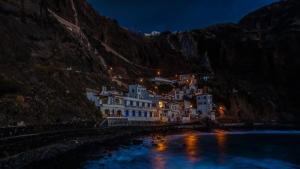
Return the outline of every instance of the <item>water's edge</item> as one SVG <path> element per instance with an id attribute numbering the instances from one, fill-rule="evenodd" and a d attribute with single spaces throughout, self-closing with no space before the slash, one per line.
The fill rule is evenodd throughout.
<path id="1" fill-rule="evenodd" d="M 133 140 L 136 138 L 149 135 L 156 133 L 167 134 L 179 132 L 187 130 L 194 130 L 198 131 L 211 132 L 211 130 L 207 128 L 201 127 L 191 128 L 189 127 L 187 128 L 175 126 L 169 126 L 165 127 L 155 127 L 133 128 L 124 128 L 106 129 L 111 130 L 110 134 L 98 136 L 79 138 L 58 143 L 36 149 L 18 154 L 14 156 L 4 159 L 0 159 L 0 169 L 15 169 L 22 168 L 32 163 L 57 157 L 58 156 L 67 153 L 71 151 L 75 151 L 83 147 L 87 146 L 91 146 L 94 144 L 102 144 L 111 142 L 114 142 L 114 147 L 120 146 L 123 142 L 119 140 L 128 141 Z M 282 129 L 286 130 L 287 129 L 295 129 L 294 127 L 290 128 L 274 126 L 268 128 L 267 126 L 255 128 L 242 126 L 239 127 L 225 127 L 219 129 L 224 129 L 229 131 L 232 130 L 237 130 L 237 129 L 241 130 L 262 129 L 262 130 L 269 129 L 273 130 L 275 129 L 279 130 Z"/>

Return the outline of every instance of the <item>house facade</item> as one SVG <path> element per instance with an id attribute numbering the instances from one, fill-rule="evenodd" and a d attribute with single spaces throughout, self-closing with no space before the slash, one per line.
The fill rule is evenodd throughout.
<path id="1" fill-rule="evenodd" d="M 159 114 L 157 110 L 156 105 L 152 100 L 140 99 L 135 98 L 131 97 L 124 97 L 124 99 L 125 107 L 123 116 L 127 118 L 128 118 L 129 121 L 159 121 L 160 119 Z"/>
<path id="2" fill-rule="evenodd" d="M 124 97 L 124 104 L 125 108 L 124 117 L 128 118 L 129 121 L 159 121 L 159 114 L 157 110 L 155 99 L 155 98 L 151 96 L 147 90 L 147 89 L 140 85 L 129 85 L 129 89 L 127 95 L 127 97 Z"/>
<path id="3" fill-rule="evenodd" d="M 96 90 L 90 89 L 86 89 L 86 96 L 89 101 L 94 103 L 96 107 L 99 107 L 100 105 L 98 95 L 100 92 Z"/>
<path id="4" fill-rule="evenodd" d="M 130 85 L 128 86 L 128 90 L 127 97 L 129 97 L 139 99 L 149 99 L 149 93 L 146 88 L 140 85 L 136 84 L 134 85 Z"/>
<path id="5" fill-rule="evenodd" d="M 208 94 L 201 94 L 196 96 L 197 106 L 197 114 L 202 118 L 208 118 L 212 120 L 215 120 L 215 113 L 213 111 L 213 104 L 212 95 Z"/>
<path id="6" fill-rule="evenodd" d="M 184 91 L 183 91 L 179 89 L 175 89 L 174 94 L 174 100 L 179 101 L 183 100 L 184 96 Z"/>
<path id="7" fill-rule="evenodd" d="M 105 96 L 99 96 L 100 104 L 100 110 L 102 114 L 102 117 L 106 118 L 107 117 L 123 117 L 124 113 L 125 106 L 124 105 L 124 97 L 121 95 L 109 95 Z"/>
<path id="8" fill-rule="evenodd" d="M 124 113 L 124 99 L 123 94 L 114 90 L 107 90 L 107 88 L 106 87 L 102 87 L 102 91 L 101 92 L 98 96 L 99 108 L 102 114 L 102 117 L 106 118 L 109 117 L 122 117 Z"/>
<path id="9" fill-rule="evenodd" d="M 183 116 L 182 102 L 166 100 L 160 100 L 159 103 L 159 111 L 161 121 L 167 123 L 177 123 L 182 122 Z"/>

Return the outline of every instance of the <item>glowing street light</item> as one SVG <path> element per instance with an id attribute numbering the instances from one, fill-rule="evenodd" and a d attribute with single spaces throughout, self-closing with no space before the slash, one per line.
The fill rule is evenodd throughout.
<path id="1" fill-rule="evenodd" d="M 223 106 L 219 106 L 218 110 L 220 114 L 220 115 L 222 118 L 225 114 L 225 110 L 227 109 Z"/>
<path id="2" fill-rule="evenodd" d="M 158 69 L 157 74 L 159 77 L 161 74 L 161 73 Z"/>
<path id="3" fill-rule="evenodd" d="M 159 108 L 163 108 L 163 102 L 161 101 L 159 101 Z"/>

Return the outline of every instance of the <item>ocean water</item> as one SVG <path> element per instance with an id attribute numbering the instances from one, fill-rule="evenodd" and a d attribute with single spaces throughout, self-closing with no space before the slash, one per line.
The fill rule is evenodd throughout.
<path id="1" fill-rule="evenodd" d="M 158 135 L 150 137 L 144 138 L 141 144 L 135 145 L 123 146 L 106 154 L 97 152 L 97 150 L 88 152 L 70 160 L 59 159 L 65 162 L 52 161 L 45 164 L 39 164 L 38 167 L 41 168 L 88 169 L 300 169 L 300 131 L 263 131 L 233 132 L 217 131 L 212 133 L 194 132 L 186 132 L 181 134 L 164 136 Z M 82 155 L 86 158 L 81 158 Z"/>

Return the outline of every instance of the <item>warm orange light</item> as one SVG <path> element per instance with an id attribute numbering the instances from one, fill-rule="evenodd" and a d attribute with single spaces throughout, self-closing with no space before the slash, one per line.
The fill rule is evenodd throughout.
<path id="1" fill-rule="evenodd" d="M 144 80 L 143 79 L 142 77 L 140 80 L 140 81 L 142 84 Z"/>
<path id="2" fill-rule="evenodd" d="M 160 76 L 161 72 L 159 71 L 157 71 L 157 75 Z"/>
<path id="3" fill-rule="evenodd" d="M 160 142 L 159 144 L 158 142 L 156 149 L 158 152 L 162 152 L 166 151 L 167 147 L 165 143 L 164 142 Z"/>
<path id="4" fill-rule="evenodd" d="M 226 152 L 226 144 L 227 136 L 225 132 L 221 130 L 219 130 L 217 131 L 215 136 L 217 141 L 218 149 L 220 153 L 219 153 L 220 155 L 219 160 L 220 162 L 224 162 L 225 158 L 224 160 Z"/>
<path id="5" fill-rule="evenodd" d="M 220 116 L 224 116 L 225 114 L 225 110 L 227 109 L 223 106 L 219 106 L 218 110 L 220 115 Z"/>
<path id="6" fill-rule="evenodd" d="M 161 101 L 159 101 L 159 108 L 163 108 L 163 102 Z"/>
<path id="7" fill-rule="evenodd" d="M 185 138 L 186 150 L 189 160 L 194 161 L 198 160 L 199 159 L 198 154 L 198 138 L 196 134 L 192 133 L 188 133 Z"/>
<path id="8" fill-rule="evenodd" d="M 153 140 L 158 143 L 156 145 L 155 147 L 154 150 L 155 151 L 159 153 L 162 153 L 166 151 L 167 149 L 167 140 L 161 139 L 157 139 L 159 140 Z M 153 161 L 154 168 L 159 169 L 165 169 L 165 164 L 166 162 L 164 157 L 162 156 L 156 156 Z"/>

